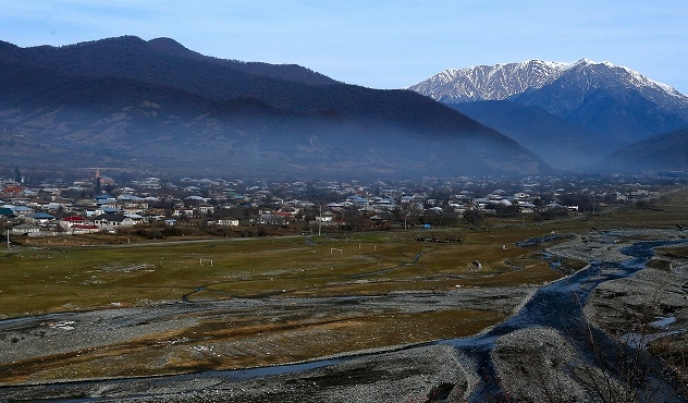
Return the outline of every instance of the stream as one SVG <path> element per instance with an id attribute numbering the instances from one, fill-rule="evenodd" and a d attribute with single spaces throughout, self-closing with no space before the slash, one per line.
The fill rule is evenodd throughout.
<path id="1" fill-rule="evenodd" d="M 601 283 L 630 276 L 643 269 L 647 261 L 653 254 L 652 248 L 687 242 L 683 241 L 656 241 L 654 242 L 639 242 L 622 251 L 631 258 L 620 263 L 594 262 L 587 268 L 540 288 L 516 314 L 484 333 L 473 337 L 441 341 L 440 344 L 449 344 L 478 363 L 478 370 L 481 380 L 468 401 L 474 402 L 491 401 L 508 401 L 496 384 L 490 380 L 499 379 L 490 359 L 490 354 L 495 346 L 495 342 L 499 337 L 520 329 L 543 327 L 551 328 L 565 335 L 574 342 L 579 355 L 600 361 L 599 357 L 590 357 L 588 341 L 591 329 L 588 325 L 581 310 L 585 305 L 592 290 Z M 603 343 L 609 350 L 623 348 L 602 331 L 594 331 L 595 343 Z M 609 362 L 613 361 L 613 357 L 605 357 L 608 362 L 596 362 L 602 367 L 609 367 Z M 610 371 L 614 368 L 604 368 Z"/>

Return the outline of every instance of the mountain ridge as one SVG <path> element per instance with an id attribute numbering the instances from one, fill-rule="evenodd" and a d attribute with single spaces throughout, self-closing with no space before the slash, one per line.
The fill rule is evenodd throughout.
<path id="1" fill-rule="evenodd" d="M 501 63 L 493 65 L 481 65 L 457 69 L 448 69 L 434 75 L 418 84 L 408 87 L 411 91 L 417 92 L 444 103 L 456 103 L 489 100 L 502 100 L 525 93 L 530 90 L 539 89 L 555 81 L 568 71 L 582 68 L 587 69 L 602 66 L 606 68 L 625 72 L 633 78 L 636 87 L 658 88 L 675 97 L 687 98 L 669 85 L 655 81 L 627 67 L 621 66 L 608 62 L 597 62 L 583 58 L 571 63 L 533 59 L 522 62 Z"/>
<path id="2" fill-rule="evenodd" d="M 550 157 L 545 159 L 556 168 L 568 169 L 578 160 L 583 167 L 600 154 L 582 152 L 594 144 L 606 144 L 605 152 L 610 153 L 626 145 L 658 135 L 688 127 L 688 98 L 669 85 L 657 82 L 629 68 L 608 62 L 597 62 L 587 59 L 581 59 L 573 63 L 547 62 L 539 60 L 446 70 L 408 88 L 461 111 L 489 126 L 494 127 L 515 139 L 540 155 L 565 156 L 568 161 Z M 518 113 L 527 113 L 536 120 L 530 121 L 518 118 L 515 111 L 510 116 L 504 114 L 504 105 L 499 103 L 501 110 L 491 114 L 481 102 L 506 102 L 528 108 L 539 108 L 553 116 L 548 117 L 525 109 Z M 561 139 L 568 139 L 568 148 Z M 542 131 L 546 126 L 549 134 Z M 560 120 L 559 128 L 554 122 Z M 545 144 L 552 147 L 546 150 Z"/>
<path id="3" fill-rule="evenodd" d="M 409 87 L 410 90 L 423 94 L 443 103 L 454 103 L 490 100 L 502 100 L 525 91 L 530 88 L 537 88 L 556 79 L 554 72 L 561 69 L 563 63 L 551 62 L 545 62 L 538 60 L 531 60 L 526 62 L 516 63 L 503 63 L 492 66 L 482 65 L 459 69 L 449 69 L 439 73 L 420 83 Z M 536 70 L 536 74 L 530 74 Z"/>
<path id="4" fill-rule="evenodd" d="M 136 37 L 120 37 L 61 47 L 20 48 L 8 43 L 0 47 L 0 130 L 39 146 L 45 156 L 27 156 L 0 149 L 0 155 L 6 163 L 28 162 L 72 166 L 105 158 L 101 163 L 134 164 L 145 170 L 228 170 L 245 174 L 400 175 L 438 175 L 538 173 L 549 169 L 543 161 L 514 141 L 460 113 L 420 95 L 406 90 L 379 90 L 344 84 L 300 66 L 242 62 L 209 58 L 187 49 L 172 39 L 162 38 L 146 41 Z M 79 160 L 72 158 L 74 149 L 80 149 Z"/>
<path id="5" fill-rule="evenodd" d="M 629 145 L 614 152 L 607 156 L 602 160 L 590 165 L 587 170 L 596 171 L 622 173 L 636 173 L 640 170 L 649 171 L 685 171 L 688 167 L 688 128 L 662 134 L 649 139 L 642 140 Z"/>

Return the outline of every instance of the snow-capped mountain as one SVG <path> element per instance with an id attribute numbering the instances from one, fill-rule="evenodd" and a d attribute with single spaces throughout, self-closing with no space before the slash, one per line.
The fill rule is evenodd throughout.
<path id="1" fill-rule="evenodd" d="M 489 100 L 504 100 L 522 105 L 538 107 L 591 131 L 629 143 L 653 135 L 688 127 L 688 98 L 669 86 L 652 80 L 633 70 L 607 62 L 598 63 L 587 59 L 582 59 L 573 63 L 549 62 L 534 60 L 524 62 L 472 67 L 456 70 L 447 70 L 409 88 L 414 91 L 444 103 L 451 104 Z"/>
<path id="2" fill-rule="evenodd" d="M 455 103 L 488 100 L 502 100 L 529 90 L 539 88 L 554 81 L 569 65 L 565 63 L 536 60 L 531 60 L 527 62 L 498 64 L 493 66 L 484 65 L 466 68 L 446 70 L 416 85 L 409 87 L 409 89 L 444 103 Z"/>
<path id="3" fill-rule="evenodd" d="M 409 89 L 444 103 L 455 103 L 488 100 L 502 100 L 519 95 L 530 90 L 536 90 L 554 82 L 563 76 L 580 76 L 594 87 L 606 85 L 621 84 L 628 87 L 635 87 L 647 92 L 660 91 L 675 97 L 685 99 L 687 98 L 668 85 L 654 81 L 633 70 L 607 62 L 595 62 L 588 59 L 582 59 L 573 63 L 556 62 L 533 60 L 523 62 L 498 64 L 491 66 L 483 65 L 459 69 L 449 69 L 437 74 L 426 80 L 409 88 Z"/>

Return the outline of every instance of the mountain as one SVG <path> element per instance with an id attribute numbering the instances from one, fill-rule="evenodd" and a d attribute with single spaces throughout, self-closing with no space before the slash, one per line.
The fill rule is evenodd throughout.
<path id="1" fill-rule="evenodd" d="M 508 63 L 491 66 L 484 65 L 460 69 L 449 69 L 409 88 L 411 90 L 441 102 L 450 104 L 476 101 L 503 100 L 532 89 L 537 89 L 554 81 L 566 67 L 566 63 L 546 62 L 538 60 L 531 60 L 523 63 Z"/>
<path id="2" fill-rule="evenodd" d="M 521 105 L 538 107 L 556 116 L 589 131 L 627 144 L 657 134 L 688 127 L 688 98 L 669 86 L 654 81 L 630 69 L 605 62 L 599 63 L 584 59 L 572 63 L 547 62 L 536 60 L 519 63 L 509 63 L 490 66 L 480 66 L 443 72 L 409 88 L 412 90 L 447 104 L 492 100 L 503 100 Z"/>
<path id="3" fill-rule="evenodd" d="M 590 167 L 590 169 L 599 172 L 624 173 L 637 173 L 651 171 L 688 171 L 688 128 L 656 136 L 651 138 L 636 142 L 611 154 Z"/>
<path id="4" fill-rule="evenodd" d="M 168 37 L 148 41 L 128 36 L 59 47 L 22 48 L 0 41 L 0 145 L 0 158 L 5 164 L 70 169 L 87 166 L 113 166 L 187 174 L 196 172 L 260 176 L 310 175 L 331 177 L 502 174 L 540 173 L 549 170 L 545 163 L 518 143 L 452 109 L 407 90 L 377 90 L 344 84 L 300 66 L 242 62 L 208 57 L 188 49 Z"/>
<path id="5" fill-rule="evenodd" d="M 655 82 L 629 69 L 607 63 L 596 63 L 584 60 L 569 66 L 560 77 L 551 84 L 536 91 L 528 91 L 518 96 L 515 101 L 523 105 L 540 106 L 552 113 L 601 134 L 624 141 L 637 141 L 653 135 L 688 127 L 688 98 L 669 86 Z"/>
<path id="6" fill-rule="evenodd" d="M 555 116 L 541 108 L 533 106 L 525 106 L 506 101 L 479 101 L 447 105 L 459 111 L 481 123 L 498 131 L 515 140 L 529 150 L 542 157 L 547 164 L 554 168 L 564 170 L 578 170 L 590 165 L 609 154 L 610 150 L 620 149 L 624 144 L 616 140 L 602 136 Z"/>

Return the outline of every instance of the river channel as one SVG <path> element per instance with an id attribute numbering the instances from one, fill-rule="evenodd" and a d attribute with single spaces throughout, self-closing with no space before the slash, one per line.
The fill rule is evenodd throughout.
<path id="1" fill-rule="evenodd" d="M 481 381 L 470 398 L 470 402 L 495 401 L 506 398 L 501 390 L 491 380 L 498 379 L 489 357 L 496 340 L 500 337 L 520 329 L 546 327 L 567 335 L 574 343 L 579 355 L 594 359 L 598 358 L 588 352 L 591 327 L 585 320 L 583 309 L 592 290 L 603 282 L 628 277 L 645 268 L 645 264 L 653 254 L 653 248 L 685 242 L 685 241 L 666 241 L 640 242 L 623 249 L 622 253 L 632 258 L 619 263 L 594 261 L 587 268 L 567 277 L 540 288 L 524 306 L 514 315 L 485 333 L 474 337 L 449 340 L 438 342 L 449 344 L 476 360 Z M 594 334 L 598 343 L 615 344 L 613 340 L 602 332 L 596 330 Z M 672 394 L 669 387 L 665 401 L 680 401 L 679 397 Z M 608 346 L 608 349 L 624 348 L 622 346 Z M 610 362 L 596 362 L 602 367 Z M 614 368 L 604 368 L 610 371 Z"/>
<path id="2" fill-rule="evenodd" d="M 633 243 L 620 251 L 629 258 L 624 261 L 594 261 L 586 268 L 564 278 L 541 287 L 522 306 L 516 313 L 501 323 L 473 337 L 443 340 L 423 345 L 441 345 L 453 347 L 460 356 L 470 361 L 477 374 L 477 380 L 466 400 L 473 402 L 509 401 L 505 391 L 494 382 L 498 377 L 491 355 L 499 338 L 513 332 L 525 329 L 550 328 L 567 337 L 579 355 L 606 371 L 614 372 L 618 358 L 609 356 L 599 357 L 590 351 L 590 339 L 594 338 L 596 343 L 607 351 L 613 351 L 634 348 L 620 344 L 604 333 L 595 329 L 586 322 L 583 309 L 591 293 L 596 287 L 605 282 L 630 276 L 643 269 L 653 254 L 653 248 L 687 242 L 687 240 L 669 240 Z M 343 357 L 297 364 L 228 371 L 209 371 L 187 375 L 152 378 L 149 382 L 168 385 L 173 389 L 175 384 L 184 384 L 200 379 L 229 383 L 270 377 L 324 368 L 340 364 L 345 361 L 368 356 L 367 353 Z M 43 395 L 40 401 L 79 402 L 115 401 L 107 398 L 89 395 L 86 390 L 117 388 L 127 389 L 126 383 L 142 383 L 141 379 L 119 379 L 110 381 L 100 381 L 42 385 L 40 389 Z M 661 363 L 657 362 L 657 367 L 645 375 L 653 379 L 652 386 L 661 383 L 661 401 L 680 402 L 686 401 L 671 383 L 662 379 Z M 143 399 L 156 398 L 143 390 L 139 390 L 132 396 Z M 24 389 L 28 391 L 31 386 L 6 387 L 4 392 L 16 392 Z M 420 346 L 404 347 L 410 351 Z M 0 402 L 3 394 L 3 388 L 0 388 Z"/>

